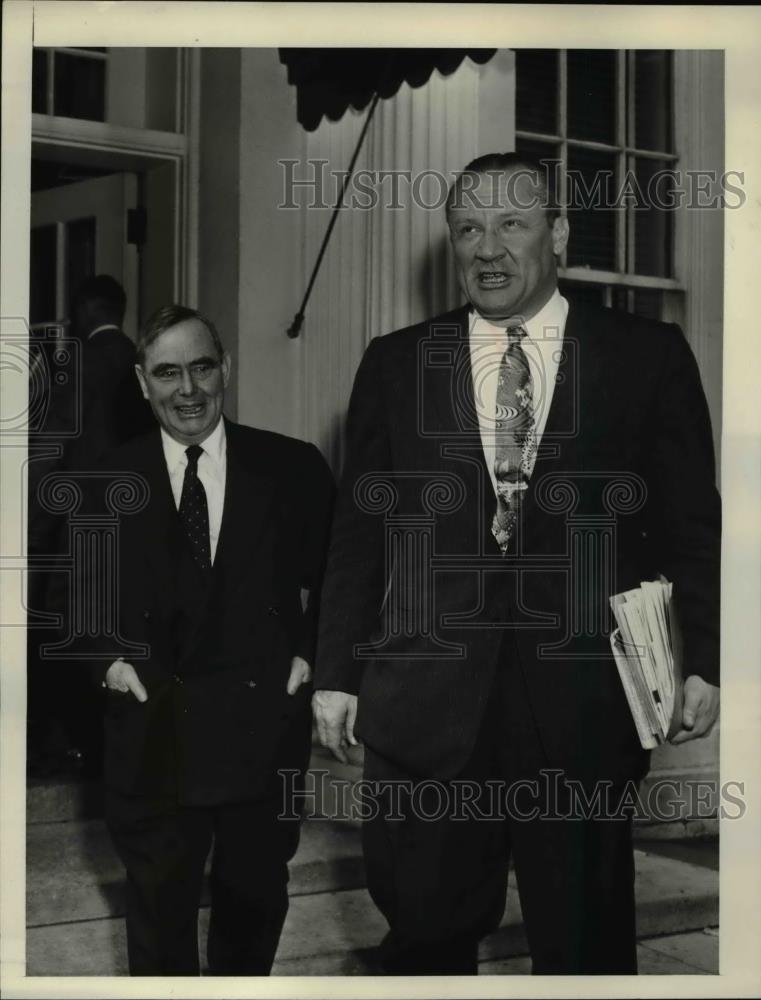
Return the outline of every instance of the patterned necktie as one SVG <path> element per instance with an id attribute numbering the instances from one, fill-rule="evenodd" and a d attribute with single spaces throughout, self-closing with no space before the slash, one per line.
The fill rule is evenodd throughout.
<path id="1" fill-rule="evenodd" d="M 498 381 L 495 421 L 495 473 L 498 494 L 497 506 L 492 525 L 492 532 L 504 556 L 514 532 L 523 493 L 527 487 L 536 459 L 536 431 L 533 410 L 533 383 L 527 359 L 520 342 L 527 331 L 522 327 L 508 328 L 508 346 L 501 360 Z"/>
<path id="2" fill-rule="evenodd" d="M 211 561 L 208 508 L 206 494 L 197 472 L 198 460 L 203 451 L 200 445 L 191 445 L 186 450 L 187 462 L 179 508 L 179 516 L 189 540 L 194 560 L 201 570 L 206 571 L 211 568 Z"/>

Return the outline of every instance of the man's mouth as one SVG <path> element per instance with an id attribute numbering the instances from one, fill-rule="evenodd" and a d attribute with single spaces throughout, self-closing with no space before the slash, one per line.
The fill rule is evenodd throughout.
<path id="1" fill-rule="evenodd" d="M 197 403 L 193 404 L 185 404 L 177 405 L 176 409 L 179 414 L 184 417 L 194 417 L 200 415 L 203 410 L 203 403 Z"/>
<path id="2" fill-rule="evenodd" d="M 502 271 L 480 271 L 478 274 L 478 281 L 480 286 L 486 288 L 498 288 L 507 284 L 510 279 L 510 275 Z"/>

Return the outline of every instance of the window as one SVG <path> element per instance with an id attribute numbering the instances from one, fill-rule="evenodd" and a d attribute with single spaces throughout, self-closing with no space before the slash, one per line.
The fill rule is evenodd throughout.
<path id="1" fill-rule="evenodd" d="M 516 50 L 516 147 L 519 152 L 556 162 L 561 200 L 571 226 L 571 238 L 560 264 L 561 287 L 568 298 L 597 302 L 649 316 L 662 316 L 665 297 L 681 289 L 674 279 L 674 212 L 653 204 L 652 191 L 657 191 L 662 204 L 667 204 L 672 181 L 667 172 L 674 169 L 678 158 L 674 149 L 672 52 L 662 50 Z"/>
<path id="2" fill-rule="evenodd" d="M 106 100 L 106 78 L 108 57 L 106 48 L 38 48 L 33 50 L 32 108 L 35 113 L 104 122 L 105 118 Z"/>

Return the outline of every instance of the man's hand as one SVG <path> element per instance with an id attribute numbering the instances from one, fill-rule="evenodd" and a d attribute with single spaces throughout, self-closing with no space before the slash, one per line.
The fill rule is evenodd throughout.
<path id="1" fill-rule="evenodd" d="M 720 689 L 696 675 L 689 675 L 685 681 L 682 720 L 682 727 L 672 738 L 670 742 L 677 744 L 708 735 L 712 730 L 719 715 L 720 697 Z"/>
<path id="2" fill-rule="evenodd" d="M 311 679 L 312 671 L 308 662 L 300 657 L 296 656 L 292 658 L 289 678 L 287 684 L 287 694 L 294 695 L 302 684 L 308 683 Z"/>
<path id="3" fill-rule="evenodd" d="M 354 736 L 353 730 L 357 712 L 357 696 L 340 691 L 326 690 L 318 690 L 313 694 L 312 705 L 321 744 L 330 750 L 337 759 L 343 763 L 347 763 L 346 745 L 358 746 L 358 742 Z"/>
<path id="4" fill-rule="evenodd" d="M 117 659 L 108 669 L 105 679 L 105 685 L 108 689 L 124 693 L 131 692 L 138 701 L 142 703 L 147 701 L 148 695 L 133 666 L 122 659 Z"/>

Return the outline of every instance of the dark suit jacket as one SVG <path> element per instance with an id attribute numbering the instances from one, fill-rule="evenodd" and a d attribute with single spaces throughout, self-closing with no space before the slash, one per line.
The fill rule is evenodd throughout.
<path id="1" fill-rule="evenodd" d="M 319 451 L 310 444 L 226 421 L 227 467 L 223 517 L 213 570 L 207 579 L 194 565 L 175 507 L 158 428 L 112 453 L 101 469 L 117 480 L 121 471 L 140 475 L 149 491 L 148 503 L 138 513 L 122 515 L 119 525 L 116 605 L 119 640 L 97 635 L 88 646 L 98 679 L 119 654 L 133 664 L 149 695 L 143 705 L 130 694 L 107 693 L 105 780 L 125 793 L 180 796 L 180 800 L 199 804 L 241 800 L 258 795 L 272 782 L 275 767 L 305 767 L 310 745 L 310 684 L 291 697 L 285 692 L 292 656 L 300 655 L 313 664 L 316 618 L 332 500 L 332 477 Z M 311 591 L 306 611 L 302 611 L 302 588 Z M 102 496 L 103 480 L 95 484 Z"/>
<path id="2" fill-rule="evenodd" d="M 134 369 L 137 358 L 135 345 L 122 330 L 108 329 L 97 333 L 83 343 L 82 370 L 80 388 L 82 399 L 82 434 L 68 445 L 64 456 L 66 468 L 74 470 L 93 469 L 101 458 L 123 443 L 146 432 L 153 427 L 155 422 L 149 405 L 142 395 Z"/>
<path id="3" fill-rule="evenodd" d="M 58 456 L 34 460 L 29 465 L 29 495 L 30 501 L 29 530 L 30 550 L 46 553 L 61 551 L 65 541 L 65 520 L 42 508 L 37 500 L 37 488 L 43 477 L 51 473 L 92 471 L 108 452 L 129 440 L 148 431 L 155 423 L 149 404 L 144 400 L 135 373 L 136 347 L 125 333 L 117 329 L 106 329 L 82 343 L 78 372 L 61 385 L 54 383 L 47 387 L 50 394 L 43 435 L 30 437 L 30 453 L 36 446 L 55 445 L 61 450 Z M 75 413 L 79 432 L 76 437 L 69 437 Z"/>
<path id="4" fill-rule="evenodd" d="M 500 656 L 517 657 L 526 679 L 534 715 L 551 764 L 579 777 L 620 779 L 645 773 L 647 756 L 640 747 L 609 647 L 609 596 L 662 573 L 674 583 L 683 628 L 686 671 L 718 683 L 719 559 L 720 514 L 708 413 L 694 357 L 678 327 L 607 310 L 570 307 L 561 361 L 548 420 L 513 547 L 503 559 L 490 531 L 496 501 L 484 460 L 473 398 L 466 308 L 372 341 L 358 370 L 349 409 L 347 459 L 337 505 L 323 596 L 315 686 L 359 693 L 357 733 L 372 749 L 414 773 L 445 778 L 458 774 L 472 749 Z M 430 519 L 433 572 L 422 554 L 399 570 L 401 523 L 423 532 L 419 517 Z M 374 473 L 383 473 L 391 487 L 371 489 Z M 433 637 L 418 626 L 432 607 Z"/>
<path id="5" fill-rule="evenodd" d="M 111 451 L 156 425 L 148 402 L 143 398 L 134 369 L 136 358 L 135 344 L 119 329 L 107 329 L 82 344 L 80 368 L 76 377 L 61 386 L 51 385 L 52 396 L 44 434 L 40 442 L 58 444 L 61 452 L 57 457 L 37 459 L 30 463 L 29 488 L 29 552 L 46 555 L 65 555 L 68 547 L 68 518 L 41 506 L 37 497 L 38 486 L 45 476 L 55 473 L 64 478 L 70 473 L 75 475 L 92 472 Z M 66 590 L 64 577 L 60 573 L 32 574 L 33 590 L 42 610 L 65 614 Z M 58 431 L 70 431 L 73 412 L 78 412 L 79 432 L 76 437 L 55 438 Z M 35 447 L 30 440 L 30 453 Z"/>

